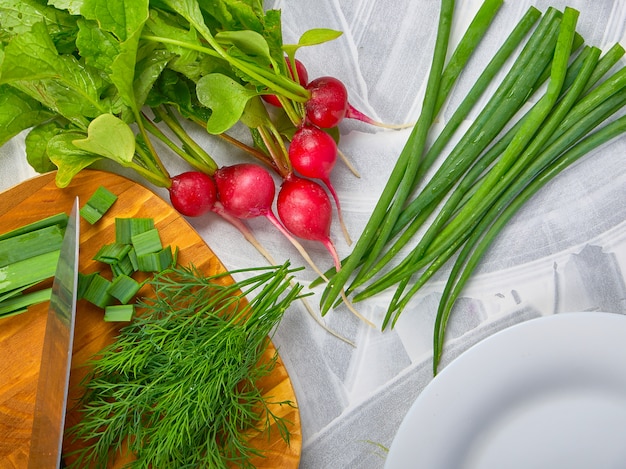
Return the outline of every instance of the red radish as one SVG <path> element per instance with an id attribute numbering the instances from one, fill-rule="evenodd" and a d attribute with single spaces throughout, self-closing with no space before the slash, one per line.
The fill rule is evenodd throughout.
<path id="1" fill-rule="evenodd" d="M 332 257 L 336 270 L 340 270 L 341 266 L 337 252 L 330 236 L 330 230 L 332 218 L 332 208 L 330 200 L 322 186 L 311 180 L 294 176 L 283 181 L 277 200 L 277 208 L 279 216 L 286 228 L 296 236 L 308 240 L 321 242 L 329 252 Z M 341 295 L 344 302 L 351 312 L 370 326 L 375 327 L 373 323 L 361 315 L 352 305 L 342 290 Z M 320 274 L 321 278 L 327 280 L 324 274 Z"/>
<path id="2" fill-rule="evenodd" d="M 337 126 L 346 115 L 348 108 L 348 93 L 346 88 L 342 82 L 336 78 L 328 76 L 324 76 L 312 80 L 306 87 L 310 91 L 311 95 L 305 105 L 307 119 L 316 126 L 324 128 L 331 128 Z"/>
<path id="3" fill-rule="evenodd" d="M 294 235 L 303 239 L 321 242 L 325 246 L 332 256 L 336 266 L 338 266 L 339 260 L 335 247 L 330 238 L 330 230 L 332 219 L 332 208 L 330 200 L 322 186 L 311 180 L 293 176 L 283 181 L 277 200 L 277 206 L 278 214 L 285 227 Z"/>
<path id="4" fill-rule="evenodd" d="M 298 129 L 294 135 L 289 147 L 288 154 L 293 167 L 298 173 L 305 177 L 321 180 L 327 187 L 333 197 L 337 208 L 339 219 L 347 241 L 349 245 L 351 241 L 344 224 L 340 203 L 336 192 L 330 180 L 330 174 L 337 160 L 338 150 L 334 139 L 327 133 L 312 125 L 306 124 Z"/>
<path id="5" fill-rule="evenodd" d="M 225 213 L 238 218 L 251 218 L 259 216 L 264 216 L 288 239 L 317 273 L 323 275 L 301 245 L 285 228 L 274 214 L 272 207 L 275 194 L 275 183 L 269 171 L 259 165 L 248 163 L 242 163 L 223 167 L 217 170 L 214 176 L 217 187 L 218 201 L 216 205 L 219 209 L 223 209 Z"/>
<path id="6" fill-rule="evenodd" d="M 355 119 L 371 125 L 388 128 L 399 129 L 412 126 L 414 124 L 405 124 L 397 125 L 387 124 L 376 121 L 355 108 L 348 102 L 348 93 L 346 87 L 339 79 L 327 76 L 323 76 L 312 80 L 306 87 L 310 91 L 311 95 L 305 106 L 306 114 L 308 120 L 319 127 L 326 128 L 331 128 L 336 126 L 345 118 Z"/>
<path id="7" fill-rule="evenodd" d="M 211 177 L 203 173 L 196 171 L 185 172 L 173 177 L 171 186 L 169 189 L 170 199 L 173 206 L 178 212 L 186 216 L 194 217 L 202 215 L 212 209 L 216 200 L 216 188 L 215 183 Z"/>
<path id="8" fill-rule="evenodd" d="M 238 218 L 251 218 L 259 216 L 266 216 L 270 212 L 275 194 L 275 183 L 268 171 L 258 165 L 246 163 L 229 166 L 225 166 L 217 170 L 214 176 L 217 186 L 218 198 L 227 212 Z"/>
<path id="9" fill-rule="evenodd" d="M 308 82 L 308 73 L 303 63 L 297 59 L 294 59 L 295 63 L 298 81 L 302 86 L 306 86 Z M 262 98 L 264 100 L 268 103 L 278 107 L 283 107 L 276 95 L 263 95 Z M 295 77 L 291 66 L 289 62 L 289 58 L 285 57 L 287 64 L 287 68 L 290 74 L 291 78 L 295 80 Z"/>

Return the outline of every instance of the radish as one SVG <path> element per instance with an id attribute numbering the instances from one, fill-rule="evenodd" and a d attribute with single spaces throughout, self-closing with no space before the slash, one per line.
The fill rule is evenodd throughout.
<path id="1" fill-rule="evenodd" d="M 301 85 L 306 87 L 308 80 L 308 73 L 303 63 L 297 59 L 294 59 L 296 68 L 296 72 L 298 81 Z M 263 95 L 262 98 L 264 100 L 268 103 L 273 105 L 277 107 L 282 107 L 281 103 L 276 95 Z M 292 79 L 296 79 L 289 61 L 288 57 L 284 57 L 287 63 L 287 67 L 289 72 Z"/>
<path id="2" fill-rule="evenodd" d="M 195 217 L 205 214 L 212 209 L 216 200 L 216 185 L 212 178 L 206 174 L 196 171 L 185 172 L 173 177 L 169 192 L 171 202 L 174 208 L 180 213 L 186 216 Z"/>
<path id="3" fill-rule="evenodd" d="M 283 182 L 277 198 L 277 206 L 278 214 L 284 225 L 291 233 L 303 239 L 321 242 L 327 249 L 333 258 L 335 265 L 340 261 L 330 237 L 330 230 L 332 218 L 332 209 L 330 200 L 322 186 L 311 180 L 293 176 Z"/>
<path id="4" fill-rule="evenodd" d="M 323 275 L 303 247 L 280 222 L 273 212 L 272 207 L 275 194 L 275 183 L 269 171 L 259 165 L 248 163 L 242 163 L 229 166 L 225 166 L 217 170 L 214 175 L 217 188 L 218 202 L 214 205 L 227 214 L 240 219 L 252 218 L 260 216 L 264 216 L 285 236 L 300 253 L 307 262 L 319 275 Z"/>
<path id="5" fill-rule="evenodd" d="M 217 186 L 218 198 L 227 212 L 238 218 L 250 218 L 267 215 L 271 208 L 275 194 L 275 183 L 268 171 L 258 165 L 246 163 L 222 167 L 215 172 L 214 176 Z"/>
<path id="6" fill-rule="evenodd" d="M 287 229 L 296 236 L 306 240 L 317 241 L 323 244 L 330 254 L 337 272 L 341 269 L 341 264 L 335 247 L 330 237 L 330 230 L 332 218 L 332 208 L 330 200 L 322 186 L 311 180 L 295 176 L 291 176 L 283 181 L 282 185 L 277 198 L 277 210 L 280 218 Z M 344 302 L 351 312 L 370 326 L 375 327 L 373 323 L 361 315 L 352 305 L 346 296 L 343 290 L 341 295 Z M 324 274 L 318 273 L 322 279 L 327 280 Z"/>
<path id="7" fill-rule="evenodd" d="M 338 150 L 334 139 L 327 133 L 317 127 L 309 124 L 305 124 L 300 128 L 295 133 L 290 144 L 288 152 L 289 158 L 294 169 L 303 176 L 310 178 L 321 180 L 326 186 L 333 197 L 337 208 L 339 220 L 347 242 L 351 245 L 351 241 L 344 223 L 340 204 L 338 196 L 330 180 L 330 174 L 337 160 Z"/>
<path id="8" fill-rule="evenodd" d="M 309 121 L 319 127 L 326 128 L 331 128 L 336 126 L 345 118 L 355 119 L 371 125 L 387 128 L 398 129 L 409 127 L 414 124 L 405 124 L 397 125 L 381 123 L 371 118 L 355 108 L 348 102 L 348 93 L 346 87 L 339 79 L 328 76 L 323 76 L 313 80 L 305 87 L 310 91 L 311 96 L 305 105 L 306 116 Z"/>
<path id="9" fill-rule="evenodd" d="M 348 93 L 346 88 L 342 82 L 336 78 L 328 76 L 324 76 L 312 80 L 306 87 L 311 94 L 305 105 L 306 116 L 309 121 L 315 125 L 322 128 L 331 128 L 337 126 L 346 115 L 348 108 Z"/>

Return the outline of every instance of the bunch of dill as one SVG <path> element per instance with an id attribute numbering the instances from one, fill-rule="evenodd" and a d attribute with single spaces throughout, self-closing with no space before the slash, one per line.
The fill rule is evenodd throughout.
<path id="1" fill-rule="evenodd" d="M 89 364 L 92 368 L 84 384 L 86 391 L 81 402 L 82 419 L 68 430 L 68 436 L 81 443 L 80 448 L 67 455 L 71 467 L 106 467 L 109 460 L 126 446 L 137 457 L 130 467 L 224 468 L 234 464 L 238 467 L 250 467 L 249 458 L 259 452 L 248 444 L 251 432 L 264 432 L 272 424 L 276 425 L 285 441 L 289 441 L 288 424 L 272 412 L 256 383 L 274 369 L 277 355 L 268 361 L 261 359 L 269 344 L 272 332 L 291 303 L 300 297 L 301 286 L 293 282 L 288 262 L 281 266 L 250 269 L 204 277 L 195 268 L 172 267 L 151 279 L 154 295 L 139 301 L 142 312 L 131 325 L 124 327 L 116 341 L 99 353 Z M 231 273 L 248 275 L 244 280 L 233 281 Z M 294 405 L 289 400 L 271 404 Z"/>

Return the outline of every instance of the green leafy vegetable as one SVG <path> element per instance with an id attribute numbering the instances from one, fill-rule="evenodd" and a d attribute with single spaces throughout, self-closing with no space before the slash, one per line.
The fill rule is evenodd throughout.
<path id="1" fill-rule="evenodd" d="M 207 132 L 214 134 L 220 134 L 232 127 L 241 117 L 249 99 L 259 94 L 256 91 L 246 88 L 234 80 L 222 74 L 210 74 L 201 78 L 197 84 L 197 91 L 199 102 L 213 111 L 207 122 Z"/>
<path id="2" fill-rule="evenodd" d="M 135 138 L 133 133 L 128 125 L 118 118 L 111 114 L 102 114 L 89 123 L 87 138 L 81 139 L 77 139 L 72 142 L 76 147 L 84 151 L 105 157 L 115 161 L 125 166 L 132 162 L 135 150 Z M 116 138 L 111 138 L 113 134 Z"/>

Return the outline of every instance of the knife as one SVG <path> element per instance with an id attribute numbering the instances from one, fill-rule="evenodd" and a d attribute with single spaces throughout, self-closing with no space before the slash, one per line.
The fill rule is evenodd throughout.
<path id="1" fill-rule="evenodd" d="M 72 208 L 60 250 L 60 254 L 53 282 L 44 338 L 41 365 L 38 381 L 28 467 L 34 469 L 50 468 L 57 469 L 61 463 L 63 433 L 65 422 L 74 332 L 78 275 L 79 243 L 78 196 Z"/>

